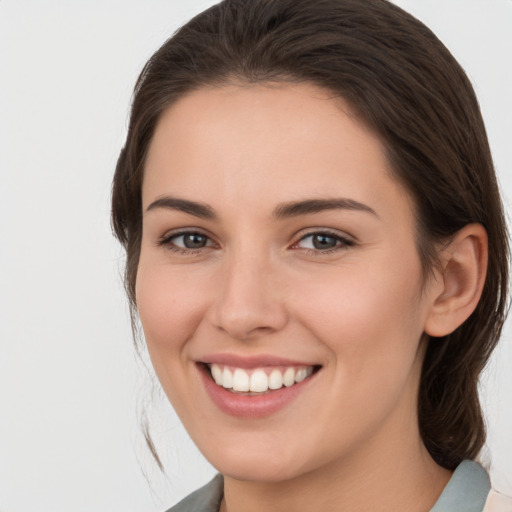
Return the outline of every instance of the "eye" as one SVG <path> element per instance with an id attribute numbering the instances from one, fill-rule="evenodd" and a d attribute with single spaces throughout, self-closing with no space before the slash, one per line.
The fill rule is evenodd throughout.
<path id="1" fill-rule="evenodd" d="M 182 232 L 168 235 L 159 240 L 158 245 L 163 246 L 178 252 L 193 252 L 214 245 L 211 239 L 205 234 L 198 232 L 191 231 L 189 232 Z"/>
<path id="2" fill-rule="evenodd" d="M 326 253 L 339 250 L 354 245 L 354 241 L 341 235 L 329 232 L 313 232 L 315 233 L 310 233 L 302 237 L 293 247 L 296 248 L 305 249 L 309 251 Z"/>
<path id="3" fill-rule="evenodd" d="M 208 239 L 205 235 L 198 233 L 189 233 L 177 236 L 173 238 L 173 242 L 178 246 L 190 249 L 196 249 L 205 247 L 207 245 Z"/>

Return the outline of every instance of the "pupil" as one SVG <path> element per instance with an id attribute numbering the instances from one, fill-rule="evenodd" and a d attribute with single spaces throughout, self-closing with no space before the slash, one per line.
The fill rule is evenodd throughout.
<path id="1" fill-rule="evenodd" d="M 328 249 L 336 247 L 337 242 L 336 238 L 330 236 L 324 235 L 315 235 L 313 239 L 313 246 L 317 249 Z"/>
<path id="2" fill-rule="evenodd" d="M 206 238 L 204 235 L 198 234 L 189 234 L 184 237 L 184 243 L 185 247 L 192 249 L 197 248 L 201 248 L 205 246 L 206 244 Z"/>

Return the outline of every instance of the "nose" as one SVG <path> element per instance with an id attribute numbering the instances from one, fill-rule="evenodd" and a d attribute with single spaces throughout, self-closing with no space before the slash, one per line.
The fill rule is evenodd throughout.
<path id="1" fill-rule="evenodd" d="M 215 327 L 235 339 L 244 341 L 254 339 L 260 336 L 276 332 L 282 329 L 288 321 L 288 316 L 283 289 L 279 285 L 279 273 L 267 259 L 253 255 L 240 255 L 224 262 L 223 270 L 219 280 L 220 284 L 217 295 L 211 309 L 211 320 Z"/>

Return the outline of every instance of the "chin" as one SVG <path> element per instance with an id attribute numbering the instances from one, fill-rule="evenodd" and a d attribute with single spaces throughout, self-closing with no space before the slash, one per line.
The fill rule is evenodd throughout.
<path id="1" fill-rule="evenodd" d="M 238 447 L 238 449 L 233 447 L 233 449 L 214 454 L 210 453 L 205 454 L 210 463 L 223 475 L 236 480 L 257 482 L 276 483 L 287 481 L 295 478 L 308 471 L 304 466 L 304 461 L 299 458 L 300 451 L 296 451 L 293 457 L 289 457 L 272 447 L 267 447 L 263 449 L 248 450 Z"/>
<path id="2" fill-rule="evenodd" d="M 224 462 L 226 463 L 216 466 L 220 473 L 227 477 L 241 481 L 247 481 L 265 483 L 278 483 L 291 480 L 298 476 L 297 468 L 286 468 L 283 464 L 268 465 L 252 462 L 254 463 L 246 462 L 242 464 Z"/>

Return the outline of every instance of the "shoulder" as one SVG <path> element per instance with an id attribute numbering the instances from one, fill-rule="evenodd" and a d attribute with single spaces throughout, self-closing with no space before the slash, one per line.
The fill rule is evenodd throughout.
<path id="1" fill-rule="evenodd" d="M 223 495 L 223 480 L 222 475 L 218 474 L 207 484 L 189 495 L 166 512 L 218 512 Z"/>
<path id="2" fill-rule="evenodd" d="M 491 490 L 488 496 L 483 512 L 512 512 L 512 497 L 510 497 L 493 490 Z"/>
<path id="3" fill-rule="evenodd" d="M 512 512 L 512 499 L 491 489 L 491 486 L 488 474 L 482 466 L 475 462 L 467 460 L 461 463 L 456 469 L 447 485 L 435 505 L 430 512 Z"/>
<path id="4" fill-rule="evenodd" d="M 430 512 L 456 512 L 460 511 L 469 512 L 483 512 L 485 503 L 491 487 L 489 477 L 486 471 L 480 465 L 473 461 L 465 460 L 456 468 L 452 476 L 435 505 Z"/>

